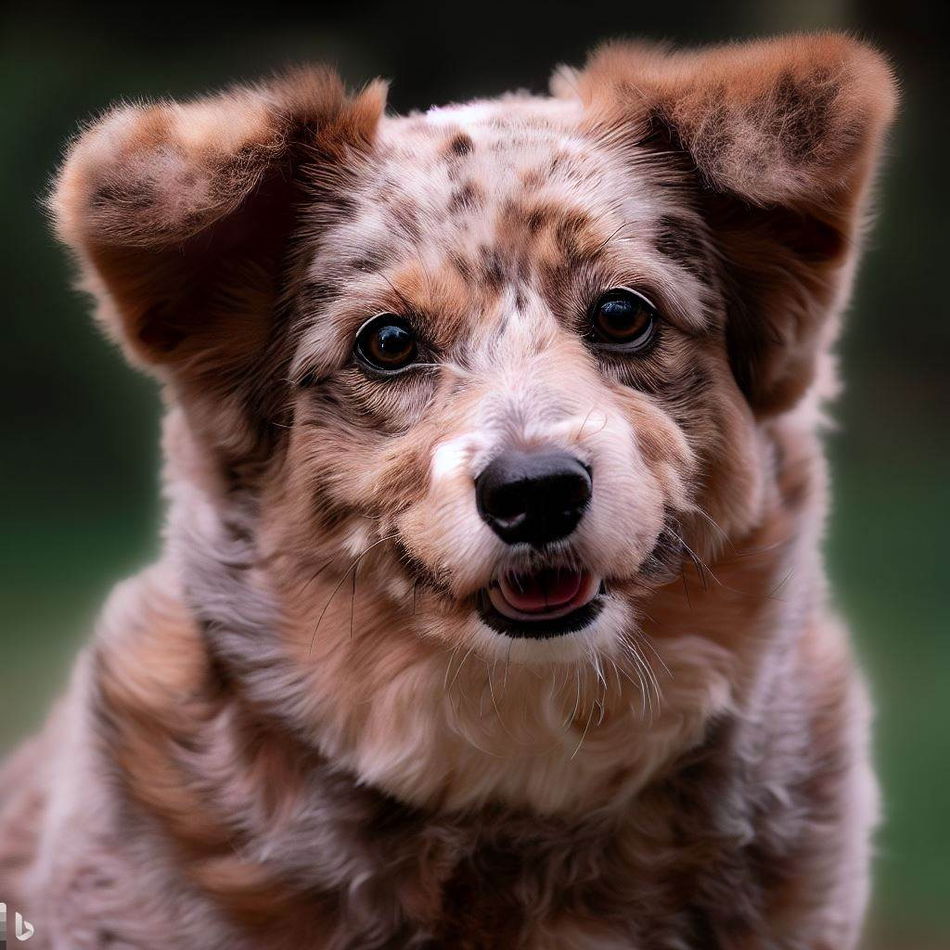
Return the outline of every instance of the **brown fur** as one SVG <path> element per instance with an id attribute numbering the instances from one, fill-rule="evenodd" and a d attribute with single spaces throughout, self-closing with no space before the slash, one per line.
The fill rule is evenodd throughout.
<path id="1" fill-rule="evenodd" d="M 843 950 L 856 944 L 865 898 L 876 789 L 867 762 L 867 706 L 845 635 L 828 609 L 818 549 L 825 502 L 818 413 L 831 388 L 829 347 L 849 289 L 871 175 L 896 95 L 880 55 L 848 37 L 821 34 L 687 52 L 624 44 L 601 48 L 582 71 L 559 70 L 550 97 L 511 96 L 402 118 L 385 116 L 380 84 L 350 97 L 331 73 L 317 70 L 183 104 L 119 107 L 74 142 L 50 200 L 59 234 L 73 250 L 107 329 L 166 386 L 167 548 L 159 564 L 116 589 L 64 703 L 22 757 L 44 761 L 31 784 L 0 781 L 0 893 L 34 919 L 39 947 L 357 947 L 693 948 Z M 596 494 L 576 533 L 547 552 L 509 552 L 475 515 L 472 478 L 501 447 L 562 446 L 592 466 Z M 542 641 L 509 639 L 481 625 L 472 607 L 499 563 L 538 564 L 581 564 L 606 580 L 605 609 L 587 630 Z M 585 313 L 601 291 L 626 284 L 649 296 L 662 315 L 656 348 L 640 359 L 589 349 Z M 353 336 L 369 315 L 391 311 L 412 317 L 432 365 L 382 382 L 351 360 Z"/>

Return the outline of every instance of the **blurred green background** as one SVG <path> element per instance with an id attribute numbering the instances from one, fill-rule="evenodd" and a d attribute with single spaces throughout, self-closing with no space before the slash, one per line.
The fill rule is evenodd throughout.
<path id="1" fill-rule="evenodd" d="M 625 33 L 690 42 L 831 26 L 852 29 L 891 53 L 904 86 L 901 119 L 893 137 L 879 208 L 842 349 L 847 389 L 835 412 L 841 428 L 831 439 L 835 498 L 828 553 L 839 595 L 872 680 L 878 707 L 877 751 L 887 800 L 868 947 L 913 950 L 950 947 L 950 582 L 943 542 L 950 511 L 950 446 L 948 442 L 950 310 L 948 302 L 946 155 L 950 139 L 947 51 L 936 30 L 937 5 L 905 0 L 898 4 L 804 0 L 766 4 L 748 0 L 641 3 L 486 1 L 479 3 L 312 3 L 294 14 L 270 5 L 205 12 L 196 5 L 63 6 L 15 2 L 4 8 L 0 66 L 2 205 L 2 446 L 3 601 L 0 636 L 0 752 L 38 725 L 110 584 L 152 558 L 157 546 L 157 390 L 127 368 L 93 328 L 85 301 L 70 289 L 70 268 L 50 236 L 39 202 L 66 140 L 81 120 L 118 98 L 187 94 L 313 58 L 334 61 L 353 84 L 379 74 L 393 79 L 391 106 L 402 110 L 520 87 L 542 89 L 554 62 L 577 62 L 597 39 Z"/>

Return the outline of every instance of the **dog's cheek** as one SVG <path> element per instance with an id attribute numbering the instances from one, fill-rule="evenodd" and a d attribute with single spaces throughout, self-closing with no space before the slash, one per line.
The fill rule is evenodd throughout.
<path id="1" fill-rule="evenodd" d="M 431 409 L 416 425 L 399 437 L 386 439 L 376 457 L 372 482 L 372 497 L 383 534 L 396 537 L 407 559 L 443 593 L 459 600 L 488 582 L 491 565 L 498 559 L 500 545 L 481 521 L 475 505 L 473 464 L 486 447 L 484 439 L 470 429 L 474 397 Z"/>
<path id="2" fill-rule="evenodd" d="M 688 494 L 684 510 L 691 512 L 682 522 L 694 551 L 705 558 L 714 557 L 721 549 L 726 537 L 742 536 L 757 523 L 761 513 L 768 460 L 763 454 L 765 444 L 759 422 L 734 377 L 723 342 L 719 341 L 717 351 L 696 352 L 696 364 L 700 371 L 689 376 L 702 382 L 697 386 L 683 385 L 668 393 L 668 411 L 687 440 L 692 454 L 692 465 L 684 469 L 677 465 Z"/>
<path id="3" fill-rule="evenodd" d="M 598 434 L 594 457 L 600 460 L 603 474 L 596 484 L 595 497 L 602 502 L 599 513 L 602 520 L 601 545 L 615 563 L 613 574 L 623 576 L 646 558 L 654 546 L 668 518 L 688 508 L 698 460 L 682 430 L 671 417 L 653 401 L 619 385 L 613 391 L 618 410 L 618 421 Z"/>
<path id="4" fill-rule="evenodd" d="M 721 551 L 725 537 L 742 537 L 760 521 L 770 465 L 766 440 L 749 404 L 738 388 L 730 372 L 724 371 L 708 395 L 714 417 L 709 435 L 703 447 L 702 472 L 698 479 L 696 503 L 702 514 L 694 527 L 699 550 L 704 558 L 714 557 Z"/>
<path id="5" fill-rule="evenodd" d="M 578 555 L 592 572 L 610 578 L 625 577 L 636 570 L 651 548 L 662 519 L 663 505 L 662 491 L 638 447 L 636 435 L 628 420 L 620 413 L 613 411 L 606 414 L 591 436 L 583 439 L 578 446 L 590 461 L 593 481 L 593 497 L 578 528 L 575 542 Z"/>
<path id="6" fill-rule="evenodd" d="M 318 419 L 307 411 L 309 397 L 302 394 L 296 414 L 297 421 L 287 436 L 287 446 L 279 467 L 273 469 L 261 498 L 261 534 L 259 545 L 268 555 L 295 560 L 295 570 L 312 573 L 331 556 L 356 556 L 366 545 L 350 550 L 359 540 L 353 530 L 369 527 L 363 503 L 368 496 L 367 484 L 371 479 L 377 437 L 373 433 L 352 430 L 332 419 Z"/>
<path id="7" fill-rule="evenodd" d="M 695 365 L 702 373 L 691 372 L 681 384 L 667 384 L 648 400 L 624 387 L 614 390 L 630 425 L 646 468 L 661 490 L 666 516 L 679 525 L 676 529 L 695 552 L 707 560 L 719 552 L 726 537 L 741 536 L 756 524 L 762 509 L 768 463 L 765 440 L 749 404 L 737 386 L 724 351 L 695 353 Z M 701 385 L 690 384 L 699 377 Z"/>
<path id="8" fill-rule="evenodd" d="M 372 463 L 373 467 L 371 491 L 374 505 L 392 518 L 419 501 L 425 494 L 429 479 L 429 462 L 437 436 L 436 426 L 431 422 L 416 425 L 400 437 L 386 439 L 376 447 Z"/>

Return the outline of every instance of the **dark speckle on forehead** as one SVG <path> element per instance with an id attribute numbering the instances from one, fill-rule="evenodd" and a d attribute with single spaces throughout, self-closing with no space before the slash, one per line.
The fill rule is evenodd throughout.
<path id="1" fill-rule="evenodd" d="M 474 144 L 471 137 L 463 131 L 454 136 L 449 142 L 448 149 L 449 154 L 455 157 L 461 157 L 471 153 L 474 149 Z"/>
<path id="2" fill-rule="evenodd" d="M 536 206 L 528 212 L 525 219 L 527 227 L 532 234 L 536 234 L 544 228 L 551 220 L 551 212 L 549 208 L 545 206 Z"/>
<path id="3" fill-rule="evenodd" d="M 346 263 L 348 267 L 361 272 L 367 273 L 379 270 L 386 266 L 393 254 L 393 249 L 380 243 L 374 243 L 368 245 Z"/>
<path id="4" fill-rule="evenodd" d="M 466 181 L 451 193 L 448 209 L 452 213 L 475 210 L 482 206 L 484 202 L 484 194 L 478 185 L 471 181 Z"/>
<path id="5" fill-rule="evenodd" d="M 593 231 L 593 225 L 588 214 L 581 210 L 575 209 L 566 211 L 558 217 L 555 229 L 556 240 L 565 253 L 572 257 L 578 257 L 583 255 L 582 239 L 585 234 Z"/>
<path id="6" fill-rule="evenodd" d="M 487 246 L 483 246 L 480 253 L 481 277 L 490 288 L 499 288 L 505 280 L 505 272 L 504 259 L 497 248 Z"/>

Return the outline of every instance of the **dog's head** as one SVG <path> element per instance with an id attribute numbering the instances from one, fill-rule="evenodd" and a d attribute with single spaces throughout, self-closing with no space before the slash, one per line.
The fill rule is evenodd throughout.
<path id="1" fill-rule="evenodd" d="M 77 251 L 107 323 L 130 355 L 165 380 L 191 455 L 175 469 L 221 512 L 241 497 L 259 561 L 271 564 L 284 608 L 324 639 L 421 642 L 529 663 L 619 652 L 651 593 L 678 576 L 684 558 L 711 559 L 758 523 L 776 470 L 764 432 L 815 388 L 833 322 L 847 289 L 864 194 L 895 96 L 889 70 L 877 54 L 849 38 L 819 35 L 682 53 L 631 44 L 603 47 L 582 71 L 559 71 L 550 98 L 513 96 L 398 118 L 383 116 L 384 89 L 379 83 L 350 98 L 330 73 L 312 72 L 190 103 L 119 108 L 75 143 L 52 198 L 61 236 Z M 359 597 L 328 598 L 358 578 Z"/>

